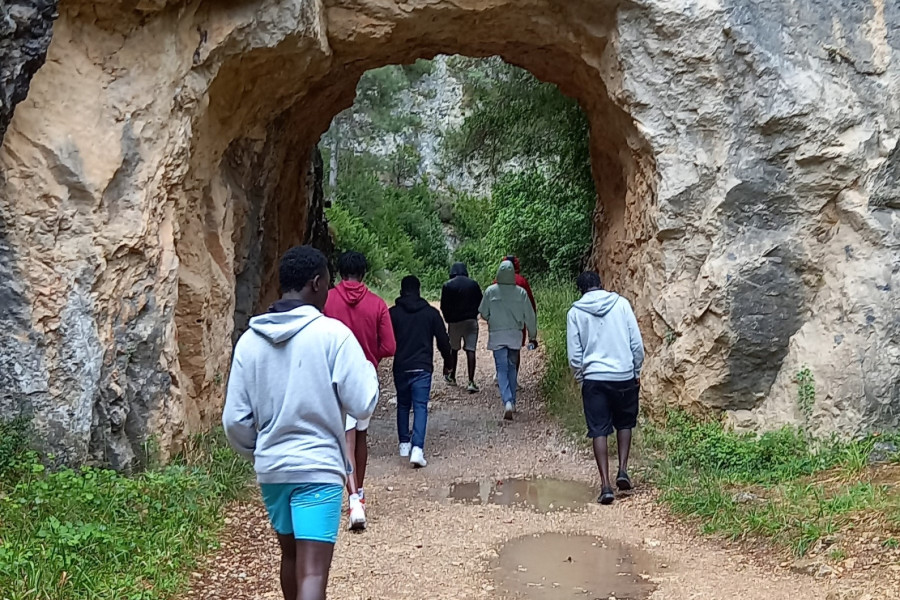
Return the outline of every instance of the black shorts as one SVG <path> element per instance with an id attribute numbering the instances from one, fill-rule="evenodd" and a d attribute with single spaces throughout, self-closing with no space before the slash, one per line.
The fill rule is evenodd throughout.
<path id="1" fill-rule="evenodd" d="M 603 381 L 585 380 L 582 385 L 583 405 L 589 438 L 604 437 L 612 434 L 614 430 L 632 429 L 636 427 L 639 408 L 639 384 L 633 379 L 628 381 Z"/>

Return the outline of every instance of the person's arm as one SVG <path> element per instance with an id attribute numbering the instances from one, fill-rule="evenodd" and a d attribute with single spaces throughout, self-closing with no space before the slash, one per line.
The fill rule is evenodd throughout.
<path id="1" fill-rule="evenodd" d="M 432 333 L 436 342 L 438 350 L 445 361 L 450 360 L 451 348 L 449 336 L 446 327 L 440 314 L 434 309 L 432 321 Z"/>
<path id="2" fill-rule="evenodd" d="M 571 309 L 567 317 L 567 349 L 569 364 L 576 380 L 580 383 L 584 380 L 583 371 L 583 364 L 584 348 L 581 341 L 576 318 L 574 313 Z"/>
<path id="3" fill-rule="evenodd" d="M 626 304 L 626 321 L 629 333 L 631 350 L 633 355 L 634 373 L 635 379 L 640 380 L 641 372 L 645 355 L 642 338 L 636 318 L 630 304 Z"/>
<path id="4" fill-rule="evenodd" d="M 396 351 L 396 341 L 391 320 L 387 306 L 382 300 L 382 303 L 377 326 L 378 346 L 378 361 L 393 356 Z"/>
<path id="5" fill-rule="evenodd" d="M 231 446 L 243 457 L 252 461 L 254 454 L 258 433 L 244 374 L 243 366 L 236 349 L 229 377 L 222 419 L 223 426 L 226 437 Z"/>
<path id="6" fill-rule="evenodd" d="M 480 303 L 479 308 L 479 312 L 481 316 L 484 320 L 489 322 L 490 318 L 490 300 L 488 295 L 484 294 Z"/>
<path id="7" fill-rule="evenodd" d="M 379 396 L 379 382 L 375 368 L 366 358 L 361 346 L 352 334 L 348 334 L 337 350 L 333 364 L 332 381 L 332 386 L 343 409 L 346 413 L 358 420 L 365 420 L 373 415 Z"/>
<path id="8" fill-rule="evenodd" d="M 529 338 L 532 342 L 537 340 L 537 323 L 535 311 L 530 302 L 524 302 L 525 314 L 525 325 L 528 332 Z"/>
<path id="9" fill-rule="evenodd" d="M 522 286 L 525 290 L 528 296 L 531 305 L 534 312 L 536 313 L 536 301 L 529 283 L 528 280 L 522 277 Z"/>
<path id="10" fill-rule="evenodd" d="M 440 311 L 443 318 L 446 319 L 446 311 L 449 304 L 447 284 L 443 284 L 442 288 L 440 302 Z"/>

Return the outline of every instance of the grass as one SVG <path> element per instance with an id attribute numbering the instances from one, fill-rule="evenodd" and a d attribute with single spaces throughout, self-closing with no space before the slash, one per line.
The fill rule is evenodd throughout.
<path id="1" fill-rule="evenodd" d="M 576 435 L 585 436 L 585 426 L 579 388 L 572 375 L 568 362 L 566 344 L 566 318 L 568 310 L 579 295 L 573 283 L 567 285 L 558 281 L 539 281 L 534 286 L 535 299 L 538 306 L 538 319 L 539 339 L 543 346 L 546 363 L 541 386 L 543 396 L 550 414 L 557 418 L 566 430 Z"/>
<path id="2" fill-rule="evenodd" d="M 0 425 L 0 519 L 0 600 L 46 599 L 51 600 L 151 600 L 168 598 L 184 588 L 198 557 L 216 546 L 221 526 L 221 511 L 226 503 L 247 493 L 250 467 L 228 448 L 220 431 L 193 440 L 185 454 L 171 464 L 130 478 L 109 470 L 88 467 L 50 471 L 44 468 L 40 455 L 28 449 L 26 427 L 21 421 Z"/>
<path id="3" fill-rule="evenodd" d="M 785 428 L 760 435 L 734 432 L 720 421 L 699 419 L 678 411 L 671 411 L 663 423 L 642 423 L 636 438 L 636 455 L 641 456 L 650 481 L 659 491 L 659 500 L 673 512 L 695 522 L 701 532 L 734 539 L 763 539 L 798 556 L 808 553 L 821 539 L 852 528 L 855 520 L 865 516 L 867 521 L 877 520 L 890 536 L 883 545 L 887 550 L 900 547 L 900 490 L 877 480 L 868 459 L 876 440 L 897 441 L 896 437 L 882 436 L 847 442 L 813 439 L 801 428 Z M 585 429 L 580 394 L 568 368 L 565 343 L 565 314 L 577 295 L 572 285 L 544 282 L 534 287 L 539 305 L 540 333 L 546 349 L 547 364 L 542 386 L 548 410 L 573 435 L 583 436 Z M 811 372 L 798 373 L 798 399 L 805 408 L 816 400 L 811 395 Z M 841 550 L 834 549 L 833 561 L 840 559 Z"/>
<path id="4" fill-rule="evenodd" d="M 843 465 L 856 454 L 859 442 L 826 450 L 804 446 L 806 438 L 800 431 L 786 429 L 757 436 L 734 434 L 720 425 L 693 421 L 677 412 L 662 429 L 653 429 L 649 440 L 653 483 L 659 488 L 660 500 L 675 513 L 694 519 L 703 533 L 722 535 L 730 539 L 764 538 L 802 557 L 819 540 L 849 527 L 854 516 L 872 511 L 887 513 L 893 512 L 896 497 L 890 486 L 846 476 Z"/>

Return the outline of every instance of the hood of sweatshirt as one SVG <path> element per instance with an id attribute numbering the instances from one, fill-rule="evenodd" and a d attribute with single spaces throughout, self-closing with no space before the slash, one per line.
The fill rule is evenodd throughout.
<path id="1" fill-rule="evenodd" d="M 464 276 L 468 277 L 468 273 L 467 268 L 465 264 L 461 262 L 456 262 L 451 266 L 450 273 L 450 280 L 458 276 Z"/>
<path id="2" fill-rule="evenodd" d="M 581 299 L 577 300 L 573 305 L 575 308 L 599 317 L 603 317 L 609 313 L 620 297 L 618 294 L 602 290 L 596 290 L 584 294 Z"/>
<path id="3" fill-rule="evenodd" d="M 412 313 L 420 311 L 430 306 L 428 302 L 419 296 L 406 295 L 398 297 L 395 301 L 395 305 L 408 313 Z"/>
<path id="4" fill-rule="evenodd" d="M 497 283 L 501 285 L 515 285 L 516 283 L 515 272 L 513 263 L 509 261 L 503 261 L 499 267 L 496 279 Z"/>
<path id="5" fill-rule="evenodd" d="M 315 320 L 323 316 L 316 308 L 310 305 L 304 305 L 287 312 L 273 312 L 254 317 L 250 320 L 249 325 L 254 331 L 274 343 L 281 343 L 287 341 Z"/>
<path id="6" fill-rule="evenodd" d="M 355 306 L 361 302 L 370 291 L 365 284 L 361 282 L 351 281 L 342 281 L 335 288 L 337 292 L 348 305 Z"/>

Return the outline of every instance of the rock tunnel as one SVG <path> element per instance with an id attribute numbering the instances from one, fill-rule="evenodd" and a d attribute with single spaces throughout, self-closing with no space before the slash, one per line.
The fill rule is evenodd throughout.
<path id="1" fill-rule="evenodd" d="M 592 261 L 608 286 L 633 300 L 650 354 L 643 386 L 652 413 L 672 406 L 725 412 L 739 427 L 766 428 L 807 419 L 815 430 L 852 434 L 900 425 L 900 108 L 894 99 L 900 92 L 900 8 L 880 0 L 819 0 L 800 12 L 786 0 L 571 0 L 273 0 L 92 2 L 61 0 L 46 56 L 10 120 L 0 152 L 0 271 L 5 281 L 0 297 L 0 415 L 28 415 L 44 441 L 65 460 L 105 463 L 124 470 L 139 464 L 149 441 L 166 453 L 219 420 L 236 315 L 249 315 L 274 297 L 277 257 L 290 245 L 310 241 L 327 245 L 316 144 L 334 116 L 352 103 L 357 80 L 368 69 L 443 54 L 498 55 L 577 99 L 589 118 L 597 204 Z M 798 412 L 795 377 L 800 368 L 814 373 L 817 396 L 812 416 Z M 20 30 L 47 26 L 47 3 L 17 0 Z"/>

